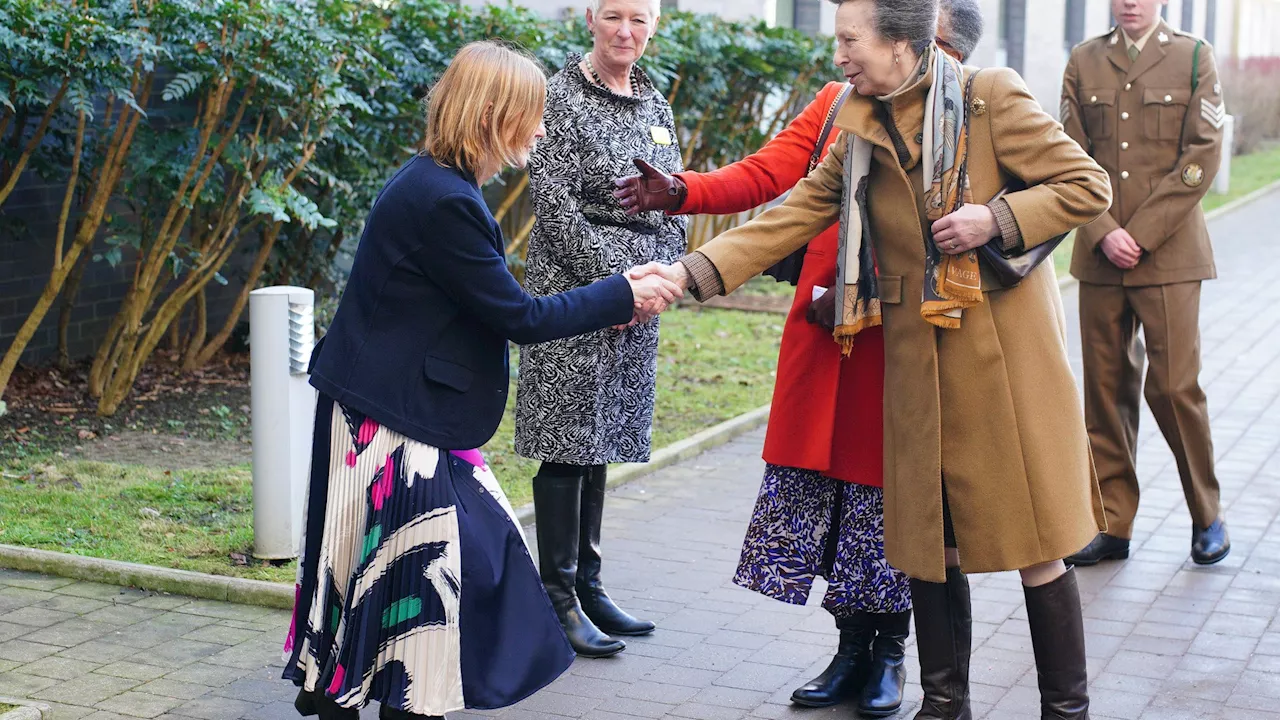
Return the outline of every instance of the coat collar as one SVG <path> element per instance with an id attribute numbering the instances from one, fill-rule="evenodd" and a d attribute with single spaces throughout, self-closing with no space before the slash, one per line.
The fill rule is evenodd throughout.
<path id="1" fill-rule="evenodd" d="M 888 117 L 911 152 L 910 168 L 919 162 L 921 149 L 913 139 L 922 131 L 926 100 L 933 76 L 931 71 L 932 46 L 926 53 L 915 80 L 896 91 L 883 100 L 854 93 L 843 106 L 836 117 L 835 127 L 864 139 L 888 151 L 891 157 L 897 158 L 897 153 L 892 139 L 884 124 L 884 118 Z"/>

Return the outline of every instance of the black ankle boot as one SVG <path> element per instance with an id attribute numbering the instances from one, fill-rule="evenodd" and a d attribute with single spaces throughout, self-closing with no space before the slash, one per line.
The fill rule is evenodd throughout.
<path id="1" fill-rule="evenodd" d="M 1041 720 L 1088 720 L 1089 697 L 1087 691 L 1087 674 L 1083 620 L 1076 576 L 1073 567 L 1051 583 L 1036 587 L 1024 587 L 1024 592 L 1041 696 Z"/>
<path id="2" fill-rule="evenodd" d="M 901 707 L 906 676 L 904 659 L 906 642 L 909 635 L 910 610 L 896 613 L 870 614 L 876 634 L 871 647 L 870 671 L 867 682 L 863 688 L 858 708 L 860 715 L 874 717 L 884 717 L 896 713 Z"/>
<path id="3" fill-rule="evenodd" d="M 578 655 L 595 658 L 612 656 L 625 649 L 625 643 L 605 635 L 583 611 L 575 591 L 579 545 L 579 516 L 583 479 L 581 475 L 564 476 L 540 475 L 534 478 L 533 487 L 540 575 L 552 604 L 573 648 Z"/>
<path id="4" fill-rule="evenodd" d="M 584 612 L 600 629 L 612 635 L 635 636 L 647 635 L 655 631 L 655 624 L 649 621 L 637 619 L 620 609 L 606 593 L 601 580 L 602 555 L 600 549 L 601 530 L 606 487 L 606 466 L 598 465 L 585 469 L 581 499 L 581 519 L 576 582 L 576 592 Z"/>
<path id="5" fill-rule="evenodd" d="M 920 669 L 920 681 L 924 695 L 921 708 L 915 716 L 915 720 L 972 720 L 969 696 L 969 670 L 972 639 L 971 603 L 967 579 L 958 568 L 948 568 L 946 583 L 933 583 L 911 579 L 911 587 Z"/>
<path id="6" fill-rule="evenodd" d="M 799 705 L 816 708 L 833 706 L 858 693 L 866 682 L 874 630 L 870 624 L 870 614 L 860 612 L 851 617 L 835 620 L 840 633 L 839 647 L 836 654 L 825 671 L 808 683 L 794 691 L 791 697 L 792 702 Z"/>
<path id="7" fill-rule="evenodd" d="M 410 713 L 406 711 L 389 708 L 384 705 L 379 708 L 379 720 L 445 720 L 445 716 L 429 716 Z"/>
<path id="8" fill-rule="evenodd" d="M 325 694 L 319 689 L 312 692 L 301 689 L 295 699 L 294 706 L 298 713 L 304 717 L 315 717 L 319 720 L 358 720 L 359 711 L 357 709 L 343 708 Z"/>

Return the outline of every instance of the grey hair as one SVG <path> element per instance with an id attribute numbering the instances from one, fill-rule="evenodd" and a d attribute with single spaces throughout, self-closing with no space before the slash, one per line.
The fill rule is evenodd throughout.
<path id="1" fill-rule="evenodd" d="M 948 41 L 966 60 L 973 52 L 983 35 L 984 27 L 981 10 L 976 0 L 940 0 L 939 12 L 942 23 L 948 30 Z"/>
<path id="2" fill-rule="evenodd" d="M 649 3 L 651 15 L 655 18 L 659 17 L 661 12 L 661 0 L 649 0 Z M 601 4 L 606 0 L 587 0 L 587 8 L 592 12 L 593 16 L 598 14 Z"/>
<path id="3" fill-rule="evenodd" d="M 882 37 L 890 41 L 906 41 L 916 54 L 922 53 L 935 38 L 937 19 L 937 0 L 869 0 L 875 7 L 873 16 L 876 30 Z M 853 0 L 829 0 L 838 6 Z"/>

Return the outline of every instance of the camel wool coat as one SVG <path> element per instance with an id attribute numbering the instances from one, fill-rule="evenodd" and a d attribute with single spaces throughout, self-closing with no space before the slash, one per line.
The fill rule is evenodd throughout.
<path id="1" fill-rule="evenodd" d="M 920 159 L 924 109 L 931 73 L 927 72 L 888 102 L 853 94 L 837 116 L 836 127 L 874 144 L 868 193 L 870 236 L 878 266 L 885 349 L 884 429 L 885 545 L 887 561 L 914 578 L 935 582 L 945 581 L 943 501 L 944 488 L 964 572 L 986 572 L 1019 569 L 1062 558 L 1084 547 L 1105 524 L 1077 387 L 1068 362 L 1063 309 L 1052 263 L 1045 262 L 1015 287 L 1000 288 L 983 272 L 983 302 L 964 311 L 960 329 L 938 329 L 923 320 L 920 313 L 929 223 L 923 213 Z M 978 74 L 970 101 L 969 174 L 975 202 L 987 201 L 1015 177 L 1028 187 L 992 204 L 1004 235 L 1031 247 L 1094 220 L 1108 209 L 1111 193 L 1107 175 L 1041 108 L 1015 71 L 993 67 Z M 702 246 L 686 263 L 696 282 L 705 276 L 696 266 L 708 260 L 728 292 L 782 258 L 841 217 L 844 134 L 821 166 L 798 184 L 784 204 Z"/>

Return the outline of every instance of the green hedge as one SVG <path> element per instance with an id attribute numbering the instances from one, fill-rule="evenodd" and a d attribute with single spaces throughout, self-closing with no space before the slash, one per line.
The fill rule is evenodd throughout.
<path id="1" fill-rule="evenodd" d="M 554 73 L 570 53 L 591 45 L 582 18 L 546 19 L 518 6 L 493 4 L 474 9 L 439 0 L 364 1 L 328 0 L 0 0 L 0 232 L 15 229 L 3 207 L 24 169 L 65 188 L 61 231 L 28 240 L 48 245 L 54 259 L 49 301 L 65 289 L 74 298 L 77 266 L 89 261 L 126 264 L 135 285 L 98 352 L 88 386 L 103 414 L 111 414 L 126 395 L 139 368 L 160 345 L 172 350 L 190 370 L 208 361 L 228 339 L 240 312 L 220 328 L 208 326 L 203 297 L 207 283 L 225 283 L 224 267 L 237 252 L 251 255 L 244 293 L 260 284 L 291 283 L 323 288 L 341 286 L 344 266 L 374 195 L 390 173 L 419 146 L 423 128 L 421 99 L 459 46 L 476 39 L 501 38 L 528 48 Z M 677 12 L 664 17 L 642 64 L 673 103 L 688 166 L 705 170 L 751 153 L 812 97 L 828 76 L 826 42 L 795 32 Z M 512 173 L 487 189 L 517 270 L 531 219 L 524 174 Z M 6 357 L 19 355 L 25 342 L 21 333 Z M 49 309 L 36 306 L 32 331 Z M 0 393 L 9 377 L 0 363 Z"/>

